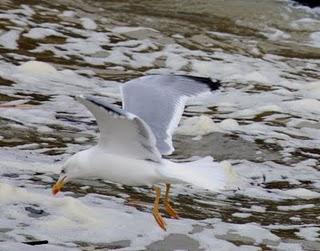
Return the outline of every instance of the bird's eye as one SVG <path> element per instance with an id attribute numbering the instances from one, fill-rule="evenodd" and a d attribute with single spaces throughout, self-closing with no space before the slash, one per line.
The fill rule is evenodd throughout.
<path id="1" fill-rule="evenodd" d="M 65 170 L 63 168 L 61 171 L 62 174 L 65 174 Z"/>

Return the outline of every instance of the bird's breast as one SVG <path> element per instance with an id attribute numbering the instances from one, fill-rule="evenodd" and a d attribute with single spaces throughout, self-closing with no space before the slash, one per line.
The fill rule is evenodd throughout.
<path id="1" fill-rule="evenodd" d="M 92 169 L 96 175 L 100 178 L 108 180 L 114 182 L 126 185 L 134 186 L 147 185 L 152 185 L 161 182 L 162 177 L 157 171 L 157 170 L 161 164 L 153 161 L 136 159 L 115 154 L 105 153 L 107 154 L 103 154 L 95 155 L 91 162 Z"/>

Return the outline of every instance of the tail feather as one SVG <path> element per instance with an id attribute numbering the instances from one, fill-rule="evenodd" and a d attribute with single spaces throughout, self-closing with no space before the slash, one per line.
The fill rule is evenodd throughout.
<path id="1" fill-rule="evenodd" d="M 233 169 L 230 163 L 226 161 L 220 162 L 213 162 L 213 159 L 210 157 L 206 157 L 193 162 L 185 163 L 171 163 L 164 168 L 161 169 L 161 174 L 167 177 L 181 182 L 190 184 L 206 189 L 217 192 L 230 188 L 236 183 L 237 175 Z"/>

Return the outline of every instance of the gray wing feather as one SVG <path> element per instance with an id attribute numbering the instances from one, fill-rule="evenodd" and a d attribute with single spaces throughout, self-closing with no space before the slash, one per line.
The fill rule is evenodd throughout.
<path id="1" fill-rule="evenodd" d="M 123 109 L 138 116 L 148 124 L 156 138 L 156 144 L 161 154 L 166 155 L 171 154 L 174 150 L 172 143 L 172 134 L 175 128 L 177 127 L 182 115 L 187 98 L 193 96 L 206 92 L 218 89 L 220 85 L 218 81 L 214 82 L 209 78 L 175 75 L 148 75 L 127 82 L 121 87 L 122 93 Z"/>
<path id="2" fill-rule="evenodd" d="M 161 155 L 156 147 L 156 140 L 151 130 L 147 124 L 136 115 L 129 113 L 97 98 L 90 96 L 86 97 L 82 96 L 77 96 L 76 99 L 81 103 L 95 116 L 100 132 L 99 145 L 106 149 L 109 152 L 135 158 L 136 159 L 148 159 L 157 162 L 161 162 Z"/>

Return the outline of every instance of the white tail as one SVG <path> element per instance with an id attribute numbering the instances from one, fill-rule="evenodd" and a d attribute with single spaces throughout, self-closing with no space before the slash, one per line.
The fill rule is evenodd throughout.
<path id="1" fill-rule="evenodd" d="M 168 165 L 160 170 L 161 174 L 167 177 L 184 183 L 188 183 L 209 190 L 218 192 L 225 189 L 231 188 L 234 183 L 235 185 L 237 176 L 230 163 L 226 161 L 220 162 L 213 162 L 212 157 L 206 157 L 193 162 L 185 163 L 173 163 L 168 161 Z"/>

